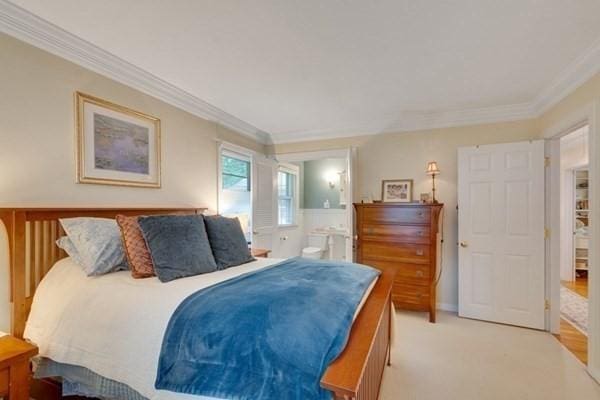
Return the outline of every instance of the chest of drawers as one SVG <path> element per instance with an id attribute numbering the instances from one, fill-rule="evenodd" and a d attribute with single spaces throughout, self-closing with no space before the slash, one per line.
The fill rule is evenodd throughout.
<path id="1" fill-rule="evenodd" d="M 443 204 L 395 203 L 356 203 L 357 239 L 357 262 L 379 268 L 392 267 L 397 271 L 392 292 L 392 298 L 396 308 L 429 312 L 430 321 L 435 323 L 436 313 L 436 278 L 437 278 L 440 247 L 440 217 Z"/>

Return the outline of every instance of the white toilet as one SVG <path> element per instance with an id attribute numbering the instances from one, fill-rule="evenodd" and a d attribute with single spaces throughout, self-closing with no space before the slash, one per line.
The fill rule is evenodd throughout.
<path id="1" fill-rule="evenodd" d="M 312 233 L 308 235 L 308 246 L 302 250 L 302 257 L 306 258 L 315 259 L 321 259 L 325 250 L 327 249 L 327 245 L 328 235 L 319 233 Z"/>

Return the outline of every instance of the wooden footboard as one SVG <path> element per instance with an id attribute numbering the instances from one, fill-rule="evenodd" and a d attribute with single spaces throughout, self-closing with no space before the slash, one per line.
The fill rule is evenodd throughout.
<path id="1" fill-rule="evenodd" d="M 346 348 L 342 353 L 327 369 L 321 380 L 321 386 L 333 392 L 336 400 L 377 400 L 379 393 L 384 367 L 389 361 L 391 326 L 391 292 L 394 275 L 394 271 L 390 269 L 383 269 L 382 273 L 354 323 Z"/>

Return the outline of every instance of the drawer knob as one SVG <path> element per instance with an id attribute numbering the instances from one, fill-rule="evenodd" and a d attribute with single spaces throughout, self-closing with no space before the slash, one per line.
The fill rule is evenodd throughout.
<path id="1" fill-rule="evenodd" d="M 420 217 L 423 217 L 424 215 L 424 213 L 423 212 L 419 212 L 416 214 Z"/>
<path id="2" fill-rule="evenodd" d="M 419 277 L 419 278 L 424 276 L 423 271 L 418 270 L 417 272 L 416 270 L 416 276 Z"/>
<path id="3" fill-rule="evenodd" d="M 421 249 L 417 250 L 416 251 L 416 255 L 421 256 L 424 254 L 423 250 Z"/>
<path id="4" fill-rule="evenodd" d="M 422 231 L 418 231 L 417 234 L 417 236 L 421 236 L 419 237 L 423 236 L 423 232 Z"/>

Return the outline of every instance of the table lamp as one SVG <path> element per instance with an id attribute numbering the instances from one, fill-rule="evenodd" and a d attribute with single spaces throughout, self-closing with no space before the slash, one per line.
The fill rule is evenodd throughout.
<path id="1" fill-rule="evenodd" d="M 435 176 L 440 173 L 440 171 L 437 165 L 436 161 L 433 161 L 428 163 L 426 171 L 427 174 L 432 176 L 432 203 L 437 205 L 438 201 L 436 200 L 435 193 Z"/>

